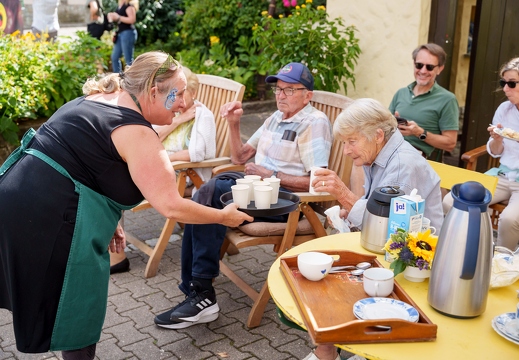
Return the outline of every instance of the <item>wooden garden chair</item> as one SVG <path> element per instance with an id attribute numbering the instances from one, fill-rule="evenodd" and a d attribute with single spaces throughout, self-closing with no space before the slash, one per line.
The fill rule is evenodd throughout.
<path id="1" fill-rule="evenodd" d="M 298 208 L 289 214 L 287 223 L 253 223 L 235 228 L 228 228 L 221 252 L 222 259 L 230 244 L 234 245 L 237 249 L 259 245 L 273 245 L 273 250 L 278 257 L 293 246 L 315 238 L 327 235 L 322 218 L 317 215 L 322 214 L 324 210 L 336 204 L 336 200 L 330 195 L 314 195 L 306 193 L 296 193 L 301 200 Z M 266 281 L 264 282 L 260 291 L 258 292 L 221 260 L 220 265 L 220 271 L 224 274 L 254 301 L 247 323 L 248 328 L 259 326 L 267 303 L 270 297 Z M 352 100 L 342 95 L 321 91 L 314 91 L 313 97 L 311 101 L 312 105 L 326 114 L 331 121 L 332 125 L 338 115 Z M 349 186 L 352 167 L 352 159 L 344 155 L 341 141 L 334 139 L 329 160 L 329 168 L 335 171 L 342 180 Z M 234 170 L 240 170 L 239 166 L 224 166 L 213 169 L 214 172 Z M 305 216 L 299 221 L 301 211 Z"/>
<path id="2" fill-rule="evenodd" d="M 204 74 L 197 74 L 199 81 L 199 87 L 197 95 L 197 99 L 207 107 L 215 115 L 216 133 L 216 158 L 198 162 L 174 161 L 172 164 L 173 168 L 178 171 L 177 180 L 177 187 L 181 196 L 188 197 L 191 195 L 193 187 L 200 188 L 203 184 L 203 182 L 194 169 L 199 168 L 212 168 L 221 165 L 230 163 L 229 131 L 226 120 L 220 116 L 220 110 L 221 106 L 230 101 L 242 101 L 244 94 L 245 86 L 235 81 L 225 78 L 217 76 Z M 127 241 L 135 246 L 149 256 L 144 275 L 147 279 L 156 275 L 161 258 L 175 227 L 177 221 L 173 219 L 166 219 L 165 223 L 157 242 L 153 248 L 130 233 L 126 233 Z M 135 212 L 152 207 L 146 200 L 131 210 Z M 187 180 L 188 176 L 192 181 L 194 186 L 187 187 Z"/>

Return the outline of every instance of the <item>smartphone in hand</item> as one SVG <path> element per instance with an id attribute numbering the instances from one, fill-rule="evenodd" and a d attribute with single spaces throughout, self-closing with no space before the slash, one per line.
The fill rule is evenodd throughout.
<path id="1" fill-rule="evenodd" d="M 408 121 L 405 119 L 401 117 L 396 117 L 398 124 L 399 125 L 403 125 L 408 126 Z"/>

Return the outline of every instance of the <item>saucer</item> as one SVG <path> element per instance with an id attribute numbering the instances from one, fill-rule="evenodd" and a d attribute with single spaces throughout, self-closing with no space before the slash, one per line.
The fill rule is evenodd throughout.
<path id="1" fill-rule="evenodd" d="M 419 319 L 419 313 L 415 308 L 408 304 L 396 299 L 375 297 L 373 298 L 368 298 L 362 299 L 356 302 L 353 307 L 354 314 L 357 318 L 362 320 L 383 319 L 395 318 L 417 323 Z"/>
<path id="2" fill-rule="evenodd" d="M 519 321 L 516 317 L 516 314 L 512 312 L 509 313 L 505 313 L 495 317 L 492 321 L 492 326 L 495 331 L 504 338 L 514 343 L 519 345 L 519 328 L 513 328 L 514 323 Z"/>

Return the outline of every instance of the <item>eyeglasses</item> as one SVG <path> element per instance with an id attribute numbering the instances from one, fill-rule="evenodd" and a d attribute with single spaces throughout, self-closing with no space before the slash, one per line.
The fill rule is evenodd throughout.
<path id="1" fill-rule="evenodd" d="M 425 66 L 428 71 L 432 71 L 434 68 L 440 66 L 438 65 L 426 64 L 420 63 L 416 62 L 418 63 L 415 63 L 415 68 L 419 70 L 420 70 Z"/>
<path id="2" fill-rule="evenodd" d="M 286 96 L 291 96 L 293 95 L 295 91 L 300 90 L 307 90 L 307 89 L 303 87 L 301 88 L 293 88 L 289 87 L 285 88 L 275 87 L 272 90 L 275 95 L 279 95 L 282 91 Z"/>
<path id="3" fill-rule="evenodd" d="M 508 85 L 508 87 L 512 89 L 516 87 L 516 83 L 517 85 L 519 82 L 519 81 L 505 81 L 504 79 L 500 79 L 499 81 L 499 85 L 503 88 L 506 86 L 504 85 Z"/>

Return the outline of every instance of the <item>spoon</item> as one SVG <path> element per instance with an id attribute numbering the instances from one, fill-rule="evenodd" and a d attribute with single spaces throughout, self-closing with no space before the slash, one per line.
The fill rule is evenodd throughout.
<path id="1" fill-rule="evenodd" d="M 352 265 L 342 266 L 332 267 L 329 273 L 333 273 L 342 272 L 350 270 L 352 270 L 350 273 L 353 275 L 357 276 L 361 275 L 364 271 L 365 270 L 371 267 L 371 264 L 368 262 L 362 262 L 354 266 Z"/>

